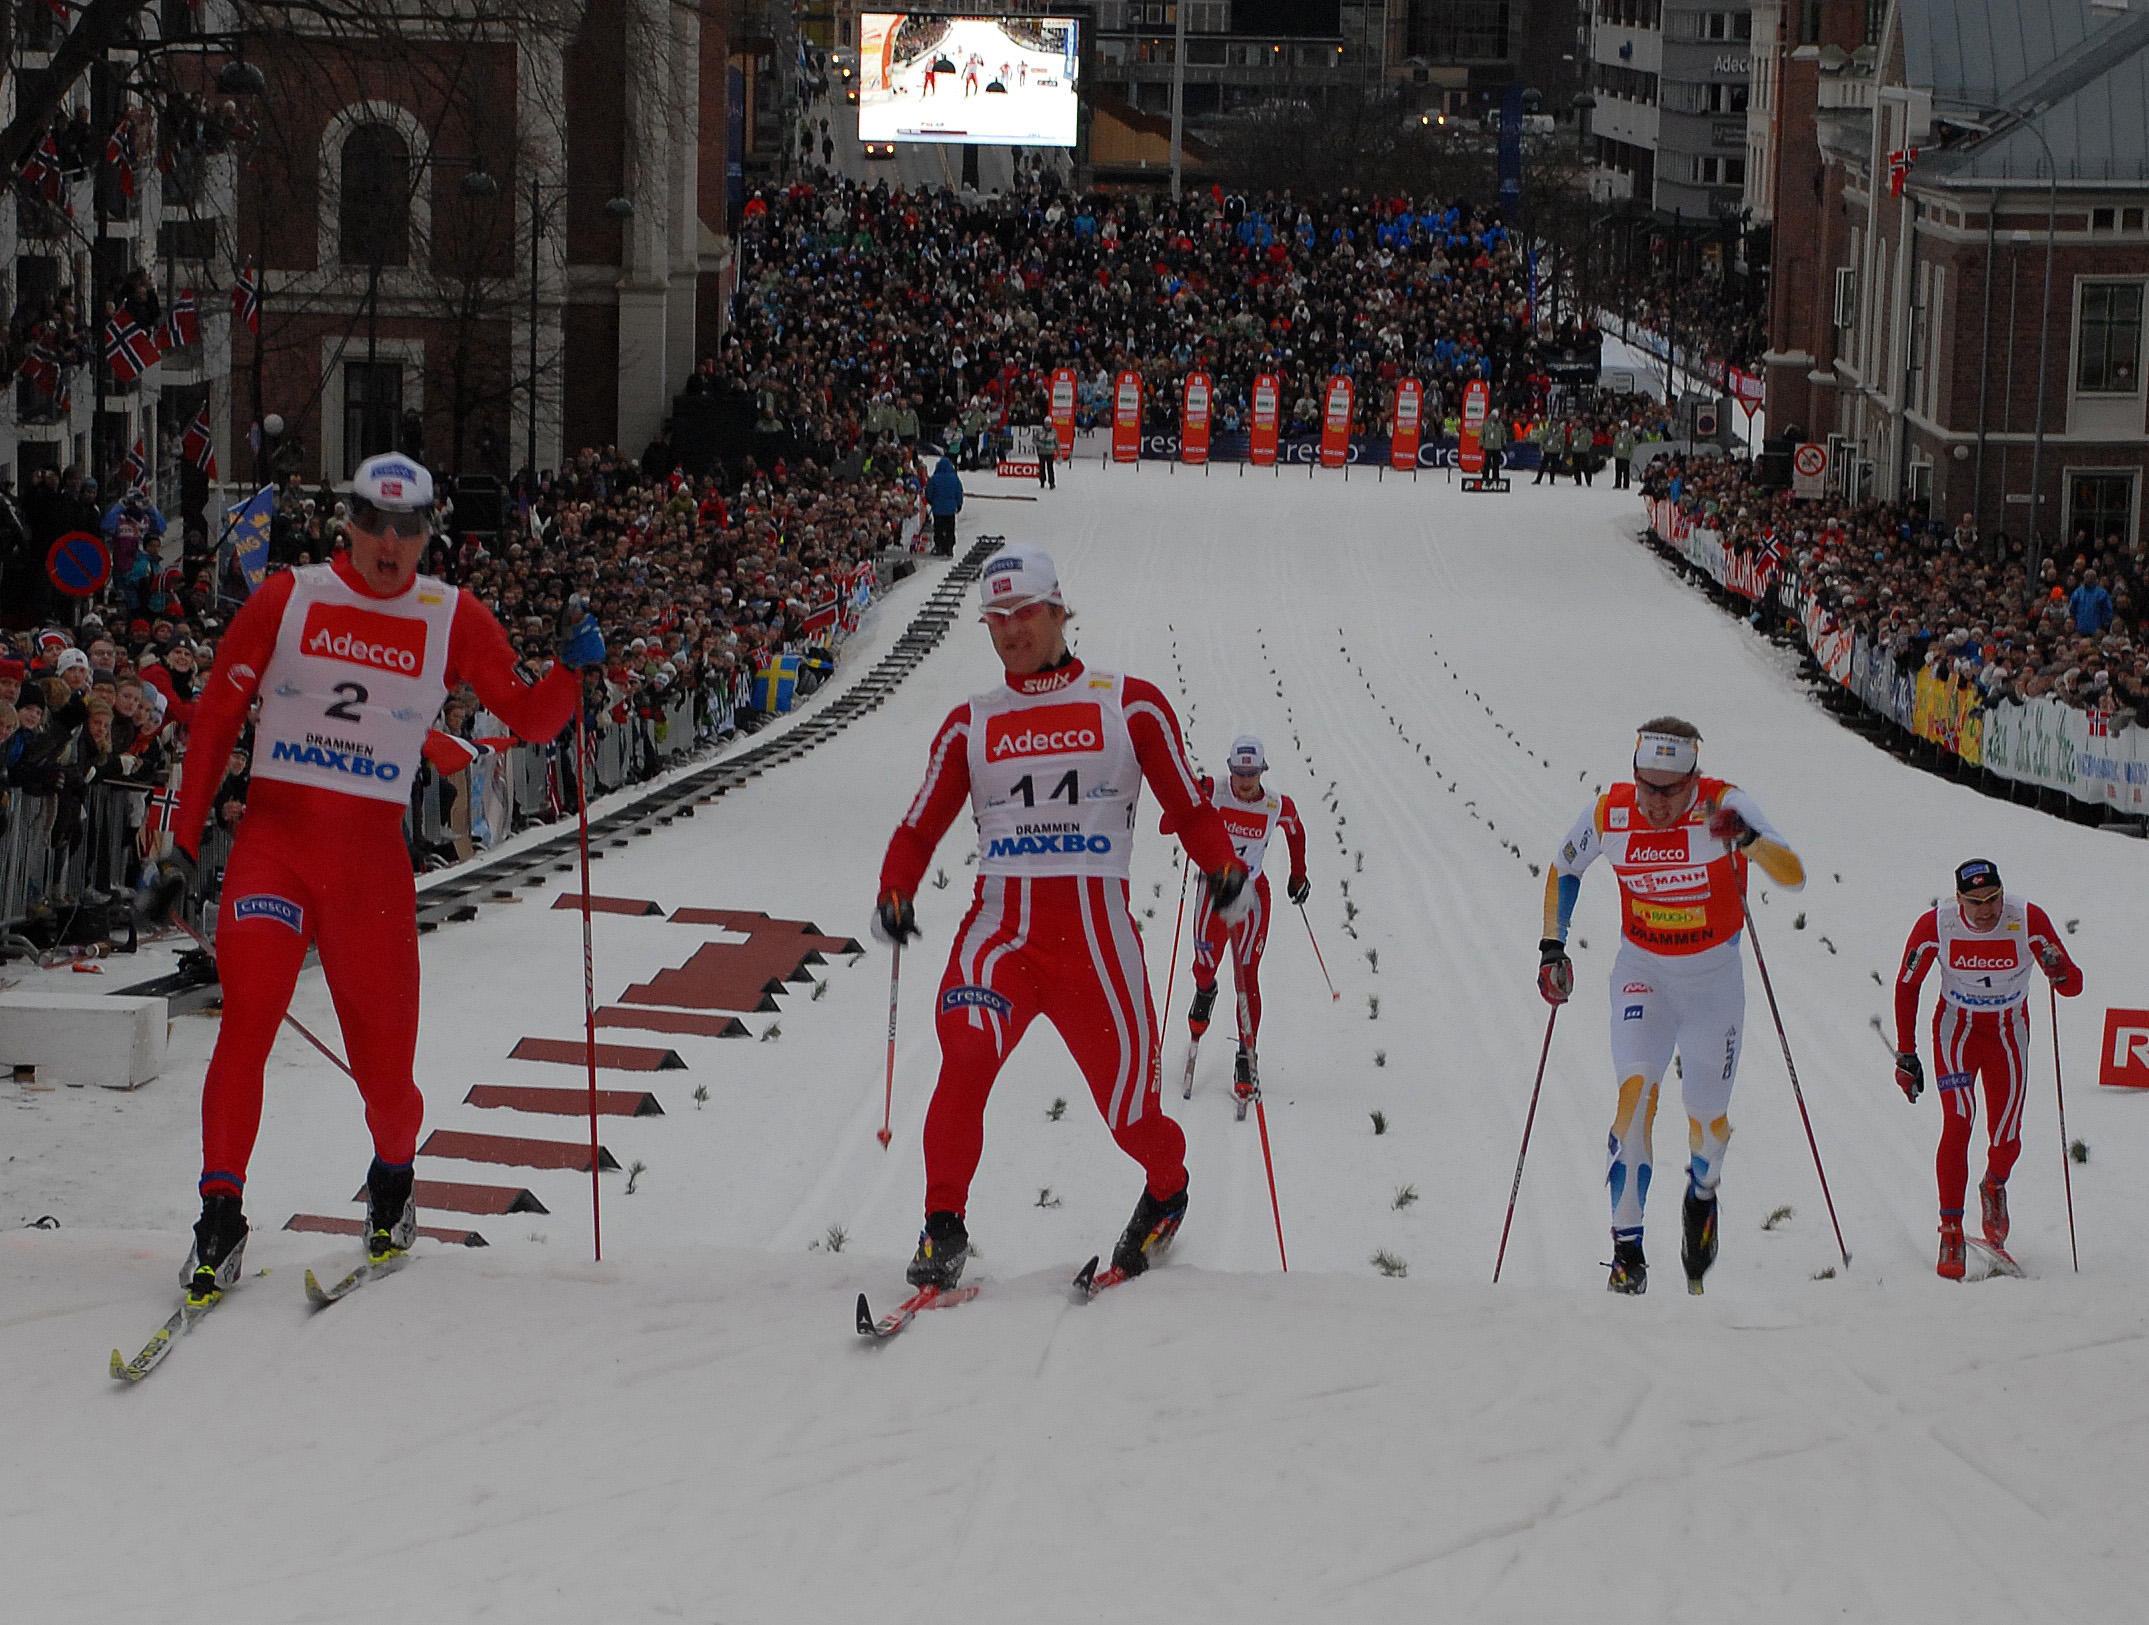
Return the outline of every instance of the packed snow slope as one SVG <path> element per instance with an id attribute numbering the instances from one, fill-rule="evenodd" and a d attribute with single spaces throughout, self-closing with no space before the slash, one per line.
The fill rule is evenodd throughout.
<path id="1" fill-rule="evenodd" d="M 171 1072 L 132 1096 L 63 1089 L 12 1105 L 0 1213 L 64 1226 L 0 1236 L 0 1348 L 13 1398 L 0 1489 L 14 1609 L 25 1619 L 686 1621 L 917 1620 L 2115 1620 L 2133 1617 L 2149 1572 L 2135 1525 L 2149 1376 L 2145 1102 L 2094 1086 L 2103 1006 L 2145 1003 L 2142 847 L 1985 798 L 1899 764 L 1822 715 L 1783 655 L 1681 585 L 1633 539 L 1638 503 L 1600 487 L 1469 498 L 1437 478 L 1102 469 L 1092 455 L 1038 503 L 973 501 L 964 522 L 1054 549 L 1086 661 L 1148 675 L 1174 697 L 1204 765 L 1252 730 L 1310 825 L 1313 927 L 1343 997 L 1332 1003 L 1296 910 L 1278 908 L 1264 970 L 1263 1074 L 1290 1273 L 1281 1275 L 1256 1123 L 1233 1122 L 1221 1025 L 1180 1101 L 1188 951 L 1171 994 L 1166 1103 L 1188 1130 L 1193 1206 L 1168 1267 L 1080 1308 L 1065 1283 L 1122 1225 L 1139 1189 L 1050 1027 L 1037 1024 L 999 1080 L 969 1216 L 983 1296 L 872 1349 L 849 1329 L 855 1294 L 892 1304 L 920 1217 L 920 1127 L 936 1064 L 930 997 L 973 879 L 967 823 L 944 842 L 903 977 L 892 1149 L 881 1150 L 889 956 L 875 945 L 747 1020 L 759 1041 L 606 1033 L 676 1046 L 689 1070 L 604 1080 L 655 1090 L 665 1116 L 605 1119 L 603 1142 L 638 1178 L 605 1174 L 604 1264 L 591 1264 L 587 1177 L 422 1159 L 421 1178 L 526 1183 L 551 1212 L 479 1222 L 488 1250 L 443 1250 L 315 1317 L 297 1279 L 350 1244 L 275 1229 L 292 1211 L 348 1212 L 368 1154 L 355 1091 L 295 1037 L 278 1045 L 249 1196 L 254 1277 L 136 1390 L 103 1374 L 110 1347 L 136 1348 L 170 1305 L 193 1211 L 198 1083 L 214 1023 L 182 1019 Z M 1853 1262 L 1840 1260 L 1760 985 L 1748 964 L 1748 1038 L 1723 1189 L 1723 1256 L 1702 1299 L 1678 1290 L 1679 1078 L 1666 1080 L 1648 1297 L 1609 1298 L 1603 1148 L 1612 1105 L 1605 995 L 1616 921 L 1610 874 L 1590 872 L 1576 921 L 1577 998 L 1558 1019 L 1502 1284 L 1488 1284 L 1547 1015 L 1533 990 L 1543 865 L 1595 789 L 1626 770 L 1636 724 L 1666 710 L 1701 726 L 1706 769 L 1748 787 L 1807 861 L 1803 895 L 1757 886 L 1753 907 Z M 2044 991 L 2015 1202 L 2015 1250 L 2034 1278 L 1954 1285 L 1933 1276 L 1937 1099 L 1905 1103 L 1873 1026 L 1910 924 L 1974 852 L 2066 923 L 2090 991 L 2061 1010 L 2082 1273 L 2071 1273 Z M 886 835 L 912 796 L 934 724 L 998 670 L 983 631 L 964 620 L 891 700 L 837 740 L 598 863 L 601 894 L 770 913 L 862 939 Z M 427 937 L 420 1065 L 432 1126 L 574 1139 L 576 1126 L 461 1105 L 472 1082 L 576 1085 L 577 1071 L 505 1059 L 516 1039 L 580 1031 L 580 918 L 537 895 Z M 663 918 L 597 918 L 597 995 L 608 1002 L 721 934 Z M 1162 1005 L 1181 879 L 1148 805 L 1135 870 L 1153 986 Z M 906 583 L 868 633 L 884 643 L 924 593 Z M 296 1012 L 332 1036 L 332 1007 L 309 972 Z"/>

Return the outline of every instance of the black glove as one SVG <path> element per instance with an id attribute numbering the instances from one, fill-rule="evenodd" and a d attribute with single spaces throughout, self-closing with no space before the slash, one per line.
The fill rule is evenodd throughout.
<path id="1" fill-rule="evenodd" d="M 883 894 L 876 904 L 872 933 L 879 941 L 898 947 L 919 934 L 912 897 L 891 889 Z"/>
<path id="2" fill-rule="evenodd" d="M 1922 1063 L 1915 1051 L 1903 1051 L 1896 1054 L 1895 1081 L 1908 1100 L 1914 1103 L 1919 1099 L 1925 1085 Z"/>
<path id="3" fill-rule="evenodd" d="M 1237 906 L 1246 892 L 1249 872 L 1244 864 L 1235 859 L 1223 868 L 1205 875 L 1211 902 L 1216 911 L 1228 920 L 1235 919 L 1245 911 Z"/>
<path id="4" fill-rule="evenodd" d="M 1573 988 L 1573 968 L 1563 942 L 1554 937 L 1540 940 L 1540 969 L 1537 981 L 1540 995 L 1550 1005 L 1557 1006 L 1569 1001 Z"/>
<path id="5" fill-rule="evenodd" d="M 138 911 L 151 922 L 160 925 L 169 924 L 176 908 L 194 886 L 198 867 L 196 858 L 175 845 L 171 854 L 162 861 L 139 899 Z"/>
<path id="6" fill-rule="evenodd" d="M 1751 845 L 1759 836 L 1736 810 L 1727 806 L 1716 809 L 1707 821 L 1708 832 L 1713 838 L 1728 845 L 1743 848 Z"/>
<path id="7" fill-rule="evenodd" d="M 2057 977 L 2065 968 L 2067 960 L 2063 950 L 2055 943 L 2047 941 L 2036 944 L 2035 953 L 2038 961 L 2049 977 Z"/>
<path id="8" fill-rule="evenodd" d="M 1290 902 L 1295 905 L 1302 905 L 1310 898 L 1312 891 L 1310 879 L 1302 874 L 1292 876 L 1287 889 L 1287 894 Z"/>

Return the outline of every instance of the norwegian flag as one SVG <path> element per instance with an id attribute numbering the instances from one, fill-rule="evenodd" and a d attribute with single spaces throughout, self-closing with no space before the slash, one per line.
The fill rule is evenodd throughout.
<path id="1" fill-rule="evenodd" d="M 145 439 L 139 436 L 123 463 L 120 473 L 120 482 L 123 492 L 130 494 L 146 490 L 149 468 Z"/>
<path id="2" fill-rule="evenodd" d="M 48 397 L 55 397 L 59 394 L 64 374 L 57 357 L 49 350 L 41 346 L 32 345 L 21 369 L 22 376 L 28 379 L 37 392 Z"/>
<path id="3" fill-rule="evenodd" d="M 812 608 L 802 621 L 801 629 L 802 637 L 811 638 L 835 631 L 839 621 L 841 605 L 839 599 L 832 598 Z"/>
<path id="4" fill-rule="evenodd" d="M 71 10 L 63 0 L 45 0 L 48 11 L 63 26 L 68 24 L 71 20 Z"/>
<path id="5" fill-rule="evenodd" d="M 250 260 L 245 269 L 238 274 L 231 291 L 234 320 L 243 324 L 249 332 L 258 334 L 260 330 L 260 317 L 258 279 Z"/>
<path id="6" fill-rule="evenodd" d="M 136 195 L 134 128 L 130 117 L 123 113 L 109 138 L 105 152 L 105 162 L 117 170 L 121 191 L 130 198 Z"/>
<path id="7" fill-rule="evenodd" d="M 194 288 L 182 289 L 158 330 L 156 337 L 160 350 L 167 352 L 198 343 L 201 336 Z"/>
<path id="8" fill-rule="evenodd" d="M 180 800 L 179 791 L 168 785 L 158 787 L 150 795 L 147 802 L 145 820 L 145 832 L 152 836 L 168 833 L 173 826 Z"/>
<path id="9" fill-rule="evenodd" d="M 186 432 L 181 443 L 182 456 L 191 464 L 204 472 L 207 478 L 212 482 L 218 479 L 217 461 L 213 443 L 209 407 L 205 402 L 197 416 Z"/>
<path id="10" fill-rule="evenodd" d="M 1892 197 L 1902 197 L 1910 171 L 1920 155 L 1920 149 L 1913 146 L 1889 152 L 1890 192 Z"/>
<path id="11" fill-rule="evenodd" d="M 105 334 L 105 354 L 116 379 L 122 383 L 131 382 L 159 360 L 160 354 L 155 339 L 136 325 L 124 311 L 116 311 L 108 322 Z"/>
<path id="12" fill-rule="evenodd" d="M 19 172 L 22 181 L 46 203 L 64 208 L 71 215 L 72 209 L 55 141 L 49 132 L 24 161 Z"/>

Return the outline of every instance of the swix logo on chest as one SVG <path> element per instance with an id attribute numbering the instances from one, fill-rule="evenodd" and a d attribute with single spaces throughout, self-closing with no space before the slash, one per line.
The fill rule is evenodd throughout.
<path id="1" fill-rule="evenodd" d="M 2014 943 L 1985 944 L 1956 939 L 1949 943 L 1949 963 L 1952 968 L 1963 971 L 2014 971 L 2019 964 Z"/>
<path id="2" fill-rule="evenodd" d="M 425 666 L 427 628 L 423 621 L 388 615 L 350 605 L 318 602 L 309 607 L 300 642 L 301 652 L 309 656 L 338 660 L 393 674 L 416 677 Z"/>
<path id="3" fill-rule="evenodd" d="M 1683 829 L 1663 832 L 1635 832 L 1626 839 L 1625 860 L 1632 863 L 1685 863 L 1689 861 L 1688 833 Z"/>
<path id="4" fill-rule="evenodd" d="M 993 762 L 1076 753 L 1099 753 L 1105 748 L 1101 709 L 1095 703 L 1073 703 L 1030 708 L 989 718 L 986 734 L 986 758 Z"/>

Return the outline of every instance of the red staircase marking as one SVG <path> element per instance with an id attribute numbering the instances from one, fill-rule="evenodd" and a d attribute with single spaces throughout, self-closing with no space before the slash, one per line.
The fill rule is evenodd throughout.
<path id="1" fill-rule="evenodd" d="M 418 1149 L 421 1155 L 534 1168 L 589 1172 L 591 1148 L 583 1144 L 436 1129 Z M 607 1149 L 598 1147 L 598 1164 L 601 1169 L 616 1170 L 620 1165 Z"/>
<path id="2" fill-rule="evenodd" d="M 649 1047 L 599 1043 L 595 1045 L 596 1063 L 600 1068 L 628 1071 L 686 1070 L 686 1064 L 676 1051 Z M 560 1063 L 580 1067 L 587 1066 L 587 1047 L 582 1039 L 546 1039 L 523 1037 L 514 1048 L 509 1058 L 528 1061 Z"/>
<path id="3" fill-rule="evenodd" d="M 750 1030 L 738 1017 L 725 1015 L 709 1016 L 657 1009 L 631 1010 L 615 1006 L 599 1008 L 595 1023 L 600 1027 L 631 1028 L 718 1038 L 738 1038 L 750 1036 Z M 772 1010 L 777 1008 L 772 1001 L 764 998 L 762 1008 Z"/>
<path id="4" fill-rule="evenodd" d="M 471 1087 L 464 1102 L 480 1108 L 503 1108 L 535 1113 L 570 1116 L 586 1116 L 589 1109 L 589 1096 L 586 1090 L 482 1084 Z M 636 1117 L 664 1115 L 655 1095 L 645 1091 L 599 1091 L 597 1095 L 597 1110 L 600 1115 Z"/>
<path id="5" fill-rule="evenodd" d="M 652 900 L 619 898 L 592 894 L 589 899 L 590 912 L 634 916 L 662 915 L 664 911 L 658 903 Z M 583 894 L 563 894 L 556 897 L 553 907 L 554 911 L 564 909 L 581 910 Z"/>
<path id="6" fill-rule="evenodd" d="M 824 936 L 810 922 L 773 919 L 760 912 L 686 908 L 673 912 L 673 923 L 714 926 L 749 937 L 745 943 L 703 943 L 682 967 L 660 971 L 650 983 L 632 985 L 620 996 L 625 1004 L 666 1005 L 697 1009 L 772 1011 L 778 1008 L 768 996 L 787 992 L 786 983 L 812 979 L 805 966 L 823 963 L 823 953 L 856 953 L 860 947 L 854 939 Z"/>
<path id="7" fill-rule="evenodd" d="M 284 1226 L 285 1230 L 356 1236 L 364 1234 L 364 1222 L 355 1218 L 306 1214 L 296 1214 Z M 421 1226 L 417 1234 L 443 1243 L 468 1247 L 482 1247 L 488 1245 L 484 1237 L 475 1231 Z"/>
<path id="8" fill-rule="evenodd" d="M 414 1195 L 421 1212 L 431 1210 L 473 1214 L 483 1216 L 525 1213 L 546 1214 L 550 1211 L 527 1189 L 421 1179 L 414 1180 Z M 367 1199 L 367 1190 L 362 1186 L 351 1200 L 361 1202 Z"/>

